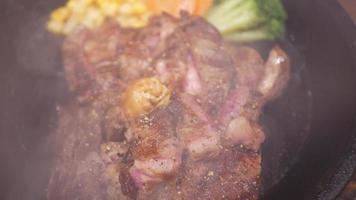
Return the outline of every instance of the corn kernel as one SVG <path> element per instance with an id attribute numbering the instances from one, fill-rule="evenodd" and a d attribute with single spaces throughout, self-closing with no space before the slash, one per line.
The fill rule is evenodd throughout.
<path id="1" fill-rule="evenodd" d="M 110 17 L 115 18 L 117 22 L 121 25 L 125 27 L 133 27 L 137 28 L 142 27 L 146 25 L 148 21 L 148 17 L 150 14 L 143 0 L 69 0 L 64 7 L 59 8 L 52 12 L 50 19 L 47 25 L 47 29 L 52 32 L 57 33 L 68 34 L 81 24 L 89 28 L 95 28 L 102 24 L 106 17 Z"/>
<path id="2" fill-rule="evenodd" d="M 134 2 L 136 3 L 132 3 L 132 9 L 133 7 L 132 12 L 135 14 L 141 14 L 147 11 L 147 10 L 144 4 L 140 2 Z"/>
<path id="3" fill-rule="evenodd" d="M 72 11 L 70 12 L 83 13 L 84 13 L 86 9 L 89 6 L 84 3 L 86 2 L 81 2 L 77 0 L 71 0 L 67 3 L 66 7 Z"/>
<path id="4" fill-rule="evenodd" d="M 122 4 L 119 9 L 119 11 L 121 14 L 128 15 L 132 13 L 133 9 L 131 5 L 127 3 L 123 4 Z"/>
<path id="5" fill-rule="evenodd" d="M 75 30 L 80 24 L 78 20 L 77 22 L 77 20 L 73 18 L 69 18 L 69 19 L 65 24 L 63 28 L 63 31 L 61 31 L 65 34 L 68 34 Z"/>
<path id="6" fill-rule="evenodd" d="M 102 1 L 103 2 L 98 4 L 99 8 L 105 16 L 114 16 L 117 12 L 119 8 L 119 4 L 115 3 L 116 2 Z"/>
<path id="7" fill-rule="evenodd" d="M 47 29 L 57 34 L 61 34 L 63 29 L 64 24 L 63 22 L 54 20 L 50 20 L 47 24 Z"/>
<path id="8" fill-rule="evenodd" d="M 85 26 L 92 29 L 97 27 L 103 22 L 104 18 L 104 17 L 101 13 L 101 11 L 97 8 L 93 6 L 89 7 L 86 14 L 81 21 Z"/>
<path id="9" fill-rule="evenodd" d="M 83 4 L 88 5 L 88 6 L 93 4 L 95 1 L 96 0 L 81 0 Z"/>
<path id="10" fill-rule="evenodd" d="M 69 14 L 69 10 L 65 7 L 62 7 L 57 9 L 53 12 L 52 13 L 50 17 L 51 17 L 51 20 L 62 21 L 66 20 L 67 19 Z"/>

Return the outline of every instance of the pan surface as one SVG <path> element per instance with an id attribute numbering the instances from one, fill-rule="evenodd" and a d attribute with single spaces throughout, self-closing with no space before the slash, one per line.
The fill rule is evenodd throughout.
<path id="1" fill-rule="evenodd" d="M 260 198 L 267 199 L 334 199 L 350 177 L 356 163 L 356 144 L 355 127 L 356 105 L 356 31 L 351 21 L 336 2 L 329 0 L 286 0 L 285 4 L 289 14 L 287 40 L 279 42 L 292 59 L 292 79 L 285 93 L 267 106 L 261 119 L 267 132 L 267 140 L 263 147 L 263 191 Z M 0 150 L 0 200 L 27 199 L 32 200 L 45 199 L 46 187 L 54 153 L 48 140 L 56 121 L 56 106 L 66 99 L 68 93 L 63 73 L 60 52 L 61 39 L 46 32 L 44 28 L 46 19 L 50 11 L 65 2 L 57 0 L 6 0 L 0 2 L 0 19 L 2 27 L 0 34 Z M 271 44 L 256 44 L 256 48 L 267 49 Z"/>
<path id="2" fill-rule="evenodd" d="M 356 38 L 356 30 L 348 16 L 335 1 L 324 0 L 302 1 L 285 1 L 289 16 L 288 27 L 289 39 L 304 57 L 306 66 L 312 105 L 308 138 L 283 179 L 271 189 L 265 192 L 264 199 L 334 199 L 342 189 L 355 168 L 356 160 L 355 152 L 356 148 L 355 115 L 356 109 Z"/>

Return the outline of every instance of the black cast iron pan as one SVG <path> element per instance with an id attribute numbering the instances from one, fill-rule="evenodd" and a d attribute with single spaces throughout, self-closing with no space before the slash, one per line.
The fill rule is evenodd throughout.
<path id="1" fill-rule="evenodd" d="M 337 2 L 330 0 L 284 0 L 289 16 L 287 26 L 288 32 L 286 40 L 279 42 L 292 59 L 292 77 L 288 87 L 284 94 L 266 107 L 261 118 L 267 133 L 267 140 L 263 147 L 263 188 L 260 199 L 270 200 L 287 199 L 318 199 L 322 200 L 335 199 L 350 178 L 356 163 L 356 28 Z M 56 123 L 56 105 L 65 100 L 68 93 L 64 78 L 60 54 L 61 39 L 46 32 L 44 28 L 47 17 L 50 11 L 64 3 L 64 0 L 2 0 L 0 4 L 0 177 L 0 199 L 9 200 L 32 200 L 45 199 L 47 183 L 53 156 L 50 144 L 46 141 Z M 272 44 L 260 43 L 253 45 L 263 53 Z"/>

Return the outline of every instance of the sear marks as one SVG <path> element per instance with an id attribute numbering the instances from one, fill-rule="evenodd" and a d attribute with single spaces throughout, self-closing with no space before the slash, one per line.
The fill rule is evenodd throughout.
<path id="1" fill-rule="evenodd" d="M 48 187 L 48 199 L 139 199 L 186 200 L 190 199 L 205 200 L 229 199 L 233 200 L 258 199 L 261 177 L 261 145 L 265 138 L 259 119 L 262 108 L 266 103 L 280 94 L 289 80 L 289 58 L 278 45 L 272 49 L 268 58 L 265 62 L 256 50 L 243 46 L 235 47 L 225 43 L 217 30 L 203 19 L 182 13 L 181 17 L 177 18 L 164 14 L 152 18 L 149 25 L 142 29 L 125 29 L 109 21 L 96 30 L 79 29 L 67 38 L 63 46 L 64 69 L 69 86 L 76 99 L 60 107 L 58 127 L 53 139 L 56 148 L 57 158 Z"/>

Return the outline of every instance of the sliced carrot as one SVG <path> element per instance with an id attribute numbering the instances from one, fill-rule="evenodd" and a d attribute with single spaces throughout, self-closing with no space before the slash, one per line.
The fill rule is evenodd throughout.
<path id="1" fill-rule="evenodd" d="M 175 13 L 177 9 L 180 5 L 180 1 L 182 0 L 164 0 L 166 1 L 158 0 L 146 0 L 148 7 L 154 14 L 159 14 L 163 12 L 166 12 L 171 14 L 175 14 Z"/>
<path id="2" fill-rule="evenodd" d="M 213 0 L 146 0 L 146 3 L 149 9 L 150 10 L 155 14 L 159 14 L 163 12 L 166 12 L 175 16 L 179 16 L 181 10 L 187 11 L 188 13 L 196 15 L 201 15 L 205 14 L 207 10 L 212 6 Z"/>
<path id="3" fill-rule="evenodd" d="M 195 9 L 194 14 L 202 16 L 202 15 L 207 14 L 205 13 L 209 10 L 213 3 L 213 0 L 195 0 L 197 1 L 197 5 Z"/>
<path id="4" fill-rule="evenodd" d="M 156 10 L 156 8 L 155 1 L 151 0 L 146 0 L 144 1 L 147 7 L 150 11 Z"/>

